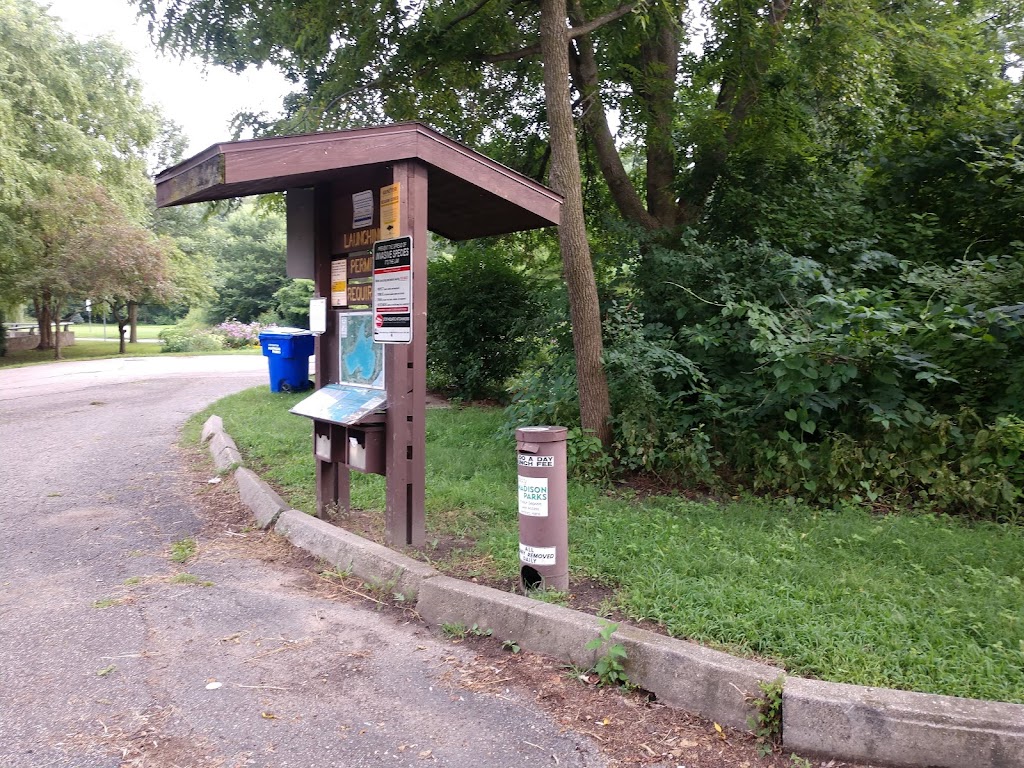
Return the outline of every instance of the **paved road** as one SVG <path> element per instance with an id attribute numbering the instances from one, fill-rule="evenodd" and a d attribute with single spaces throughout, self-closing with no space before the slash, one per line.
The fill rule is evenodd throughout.
<path id="1" fill-rule="evenodd" d="M 606 764 L 590 743 L 559 728 L 513 693 L 500 697 L 476 695 L 445 683 L 444 671 L 466 661 L 457 649 L 412 622 L 404 624 L 357 604 L 328 598 L 307 588 L 301 569 L 268 563 L 228 544 L 239 536 L 209 534 L 192 493 L 195 487 L 175 446 L 180 426 L 189 415 L 222 396 L 267 380 L 262 357 L 225 356 L 72 362 L 0 371 L 0 764 L 0 768 L 168 766 L 596 766 Z M 199 555 L 182 566 L 169 559 L 171 544 L 190 537 L 199 540 Z M 180 583 L 185 572 L 200 583 Z"/>

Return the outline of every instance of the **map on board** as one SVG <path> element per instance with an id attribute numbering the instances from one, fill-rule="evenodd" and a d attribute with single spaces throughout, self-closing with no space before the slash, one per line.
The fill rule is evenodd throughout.
<path id="1" fill-rule="evenodd" d="M 339 335 L 339 378 L 341 383 L 374 388 L 381 390 L 385 389 L 384 366 L 384 346 L 373 342 L 373 314 L 369 312 L 350 313 L 341 316 L 342 331 Z"/>
<path id="2" fill-rule="evenodd" d="M 383 390 L 340 384 L 331 384 L 322 388 L 300 402 L 290 409 L 291 413 L 323 421 L 346 425 L 356 424 L 362 419 L 380 408 L 386 402 L 386 394 Z"/>
<path id="3" fill-rule="evenodd" d="M 291 413 L 323 421 L 346 425 L 356 424 L 362 419 L 383 407 L 386 401 L 384 370 L 384 346 L 373 342 L 373 314 L 369 312 L 346 312 L 339 315 L 339 373 L 340 383 L 324 386 L 294 406 Z"/>

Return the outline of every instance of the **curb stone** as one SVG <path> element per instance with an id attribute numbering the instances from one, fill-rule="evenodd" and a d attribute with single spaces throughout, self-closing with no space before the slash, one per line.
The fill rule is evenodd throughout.
<path id="1" fill-rule="evenodd" d="M 1024 764 L 1024 707 L 1013 704 L 852 685 L 790 677 L 785 682 L 783 693 L 783 732 L 785 748 L 809 755 L 830 756 L 841 755 L 846 759 L 912 768 L 925 765 L 929 768 L 1021 768 Z"/>
<path id="2" fill-rule="evenodd" d="M 203 425 L 201 436 L 201 442 L 205 443 L 212 438 L 215 433 L 228 434 L 224 431 L 222 418 L 212 414 Z"/>
<path id="3" fill-rule="evenodd" d="M 1024 768 L 1024 705 L 986 701 L 785 677 L 782 706 L 784 751 L 899 768 Z M 416 599 L 416 610 L 429 624 L 458 623 L 490 629 L 497 639 L 514 641 L 524 648 L 589 668 L 597 655 L 584 647 L 604 626 L 599 617 L 444 576 L 427 565 L 316 518 L 288 508 L 284 501 L 251 471 L 240 467 L 234 471 L 242 498 L 263 528 L 274 527 L 295 545 L 360 578 Z M 748 717 L 755 714 L 750 700 L 759 695 L 758 682 L 774 682 L 783 673 L 778 668 L 739 658 L 695 644 L 622 624 L 612 637 L 627 649 L 626 671 L 632 682 L 656 694 L 661 702 L 749 732 Z M 203 427 L 204 441 L 225 433 L 220 418 L 212 416 Z"/>
<path id="4" fill-rule="evenodd" d="M 214 463 L 218 470 L 229 470 L 233 467 L 240 467 L 242 464 L 242 458 L 238 450 L 234 448 L 228 447 L 222 451 L 214 455 L 213 459 Z"/>
<path id="5" fill-rule="evenodd" d="M 249 469 L 241 467 L 235 470 L 234 476 L 238 486 L 242 502 L 248 506 L 253 513 L 261 529 L 268 529 L 273 526 L 281 513 L 288 509 L 288 506 L 274 490 Z"/>
<path id="6" fill-rule="evenodd" d="M 432 567 L 337 527 L 323 520 L 294 509 L 287 509 L 280 514 L 275 524 L 275 532 L 283 535 L 294 545 L 327 562 L 340 570 L 370 581 L 372 586 L 402 595 L 403 599 L 411 604 L 418 596 L 426 580 L 439 575 Z"/>

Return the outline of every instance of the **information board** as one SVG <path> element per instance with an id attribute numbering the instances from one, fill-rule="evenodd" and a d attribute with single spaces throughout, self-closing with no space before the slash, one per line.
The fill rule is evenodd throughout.
<path id="1" fill-rule="evenodd" d="M 379 343 L 410 343 L 412 339 L 412 238 L 407 236 L 375 242 L 373 249 L 373 314 L 374 318 L 373 339 Z"/>

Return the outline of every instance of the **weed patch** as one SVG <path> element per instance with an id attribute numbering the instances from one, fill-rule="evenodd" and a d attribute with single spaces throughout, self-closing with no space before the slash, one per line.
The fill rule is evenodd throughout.
<path id="1" fill-rule="evenodd" d="M 629 688 L 630 684 L 623 663 L 627 658 L 627 652 L 622 644 L 612 640 L 612 636 L 618 627 L 616 623 L 604 622 L 597 638 L 592 639 L 585 646 L 587 650 L 597 651 L 598 659 L 592 671 L 598 676 L 599 685 L 610 685 Z"/>
<path id="2" fill-rule="evenodd" d="M 195 540 L 190 538 L 186 538 L 172 543 L 170 551 L 170 558 L 173 562 L 181 564 L 193 557 L 197 551 L 197 544 Z"/>
<path id="3" fill-rule="evenodd" d="M 214 586 L 214 582 L 206 580 L 202 580 L 197 576 L 193 574 L 184 572 L 175 575 L 169 579 L 168 583 L 175 585 L 210 587 Z"/>

